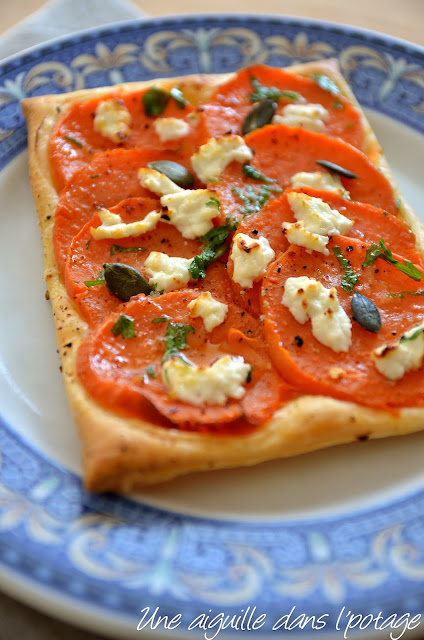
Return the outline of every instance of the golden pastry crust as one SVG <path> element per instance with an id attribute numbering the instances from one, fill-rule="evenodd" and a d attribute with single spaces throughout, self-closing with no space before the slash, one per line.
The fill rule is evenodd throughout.
<path id="1" fill-rule="evenodd" d="M 374 438 L 410 433 L 424 428 L 424 409 L 409 408 L 390 413 L 323 396 L 304 396 L 290 402 L 276 412 L 271 420 L 255 431 L 241 436 L 222 436 L 158 427 L 140 419 L 123 417 L 101 406 L 90 397 L 78 379 L 76 372 L 76 355 L 80 344 L 88 332 L 87 325 L 68 296 L 54 256 L 52 233 L 58 196 L 50 176 L 47 147 L 52 128 L 67 106 L 77 100 L 86 100 L 110 92 L 110 87 L 80 91 L 68 94 L 38 97 L 24 100 L 22 105 L 28 126 L 28 142 L 31 182 L 37 210 L 44 249 L 45 276 L 55 317 L 55 325 L 65 385 L 74 418 L 81 438 L 85 485 L 88 490 L 129 492 L 145 485 L 161 482 L 187 472 L 252 465 L 268 460 L 299 454 L 365 437 Z M 344 95 L 356 105 L 362 115 L 365 133 L 364 151 L 373 163 L 380 168 L 392 184 L 397 196 L 401 196 L 379 144 L 368 122 L 339 71 L 335 60 L 294 66 L 291 70 L 304 75 L 315 73 L 328 75 L 339 87 Z M 193 105 L 206 101 L 219 84 L 228 80 L 232 74 L 154 80 L 154 84 L 168 89 L 177 84 Z M 424 254 L 424 233 L 421 223 L 402 197 L 399 212 L 416 236 L 418 249 Z M 122 84 L 119 89 L 126 92 L 142 89 L 153 82 Z"/>

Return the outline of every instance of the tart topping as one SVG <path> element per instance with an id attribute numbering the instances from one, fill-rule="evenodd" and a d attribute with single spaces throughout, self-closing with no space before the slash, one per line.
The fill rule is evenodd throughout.
<path id="1" fill-rule="evenodd" d="M 403 334 L 397 342 L 380 346 L 372 352 L 371 356 L 378 371 L 391 381 L 395 381 L 401 378 L 408 372 L 412 370 L 417 370 L 422 367 L 424 358 L 424 322 Z"/>
<path id="2" fill-rule="evenodd" d="M 191 160 L 193 168 L 200 180 L 206 184 L 212 178 L 217 178 L 231 162 L 236 161 L 242 163 L 248 162 L 253 156 L 252 152 L 241 137 L 237 135 L 226 135 L 219 138 L 211 138 L 208 142 L 201 146 L 197 152 L 191 156 Z"/>
<path id="3" fill-rule="evenodd" d="M 309 250 L 315 250 L 328 255 L 328 250 L 326 246 L 329 241 L 329 236 L 344 234 L 348 233 L 354 222 L 348 219 L 319 198 L 312 197 L 302 193 L 292 192 L 287 195 L 287 199 L 297 221 L 297 223 L 283 223 L 283 231 L 291 243 L 303 246 Z"/>
<path id="4" fill-rule="evenodd" d="M 336 352 L 348 352 L 352 339 L 351 331 L 352 327 L 350 319 L 339 303 L 336 288 L 327 289 L 318 281 L 304 276 L 299 277 L 291 277 L 286 280 L 282 304 L 287 307 L 298 323 L 305 324 L 309 318 L 312 324 L 312 332 L 316 339 Z"/>
<path id="5" fill-rule="evenodd" d="M 138 172 L 138 176 L 141 186 L 160 196 L 182 192 L 184 190 L 170 177 L 169 172 L 156 168 L 140 168 Z M 154 164 L 156 165 L 159 163 L 150 163 L 149 167 Z"/>
<path id="6" fill-rule="evenodd" d="M 194 181 L 194 177 L 185 167 L 175 161 L 167 160 L 158 160 L 147 163 L 148 168 L 156 170 L 167 177 L 178 186 L 182 188 L 192 188 Z M 166 193 L 170 193 L 174 191 L 169 191 Z M 165 195 L 165 191 L 164 193 L 158 195 Z M 144 185 L 149 189 L 148 185 Z"/>
<path id="7" fill-rule="evenodd" d="M 190 316 L 194 318 L 201 317 L 203 320 L 206 331 L 211 332 L 215 328 L 224 322 L 226 316 L 228 311 L 228 305 L 224 304 L 213 298 L 210 292 L 203 292 L 196 299 L 191 301 L 188 305 L 188 309 L 190 310 Z"/>
<path id="8" fill-rule="evenodd" d="M 226 355 L 221 357 L 208 367 L 201 367 L 191 364 L 181 357 L 175 357 L 166 361 L 162 369 L 162 378 L 168 388 L 169 396 L 196 405 L 224 405 L 229 398 L 241 399 L 247 391 L 242 385 L 246 383 L 252 367 L 245 363 L 243 357 Z"/>
<path id="9" fill-rule="evenodd" d="M 144 219 L 136 221 L 131 223 L 125 224 L 119 214 L 115 214 L 106 209 L 101 209 L 98 213 L 102 224 L 97 227 L 91 227 L 90 230 L 92 237 L 97 240 L 104 239 L 120 239 L 130 237 L 136 237 L 147 232 L 152 230 L 160 219 L 162 215 L 162 211 L 152 211 L 146 215 Z"/>
<path id="10" fill-rule="evenodd" d="M 284 107 L 282 111 L 282 115 L 278 114 L 274 115 L 272 122 L 274 124 L 284 124 L 293 127 L 300 127 L 317 132 L 323 132 L 325 129 L 325 123 L 330 117 L 329 112 L 320 104 L 289 104 Z"/>
<path id="11" fill-rule="evenodd" d="M 166 142 L 170 140 L 177 140 L 187 136 L 190 130 L 190 127 L 188 123 L 182 119 L 170 117 L 164 117 L 162 118 L 157 118 L 154 122 L 154 128 L 159 137 L 162 142 Z"/>
<path id="12" fill-rule="evenodd" d="M 148 278 L 149 285 L 159 291 L 167 292 L 179 289 L 186 286 L 190 280 L 190 274 L 189 270 L 192 260 L 178 257 L 171 257 L 164 253 L 152 251 L 147 258 L 144 264 L 145 272 Z"/>
<path id="13" fill-rule="evenodd" d="M 121 100 L 117 99 L 111 99 L 99 102 L 95 112 L 94 123 L 94 129 L 104 136 L 117 143 L 121 143 L 128 139 L 130 132 L 129 126 L 131 122 L 131 116 L 128 110 Z"/>
<path id="14" fill-rule="evenodd" d="M 193 239 L 204 235 L 213 228 L 212 220 L 218 215 L 214 193 L 206 189 L 199 189 L 197 190 L 187 190 L 162 196 L 161 201 L 162 206 L 167 208 L 170 221 L 181 233 L 185 239 Z"/>
<path id="15" fill-rule="evenodd" d="M 293 175 L 291 179 L 291 186 L 295 189 L 299 189 L 304 187 L 308 187 L 329 192 L 337 193 L 345 197 L 349 197 L 349 194 L 343 186 L 339 176 L 333 173 L 317 171 L 318 172 L 299 172 Z"/>
<path id="16" fill-rule="evenodd" d="M 260 279 L 264 274 L 268 265 L 274 258 L 275 254 L 268 241 L 265 237 L 261 236 L 254 238 L 242 233 L 239 233 L 234 236 L 231 255 L 234 265 L 233 281 L 237 283 L 244 288 L 251 288 L 254 282 Z"/>

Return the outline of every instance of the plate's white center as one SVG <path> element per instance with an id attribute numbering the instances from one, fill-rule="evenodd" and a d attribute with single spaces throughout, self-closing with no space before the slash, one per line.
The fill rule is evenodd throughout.
<path id="1" fill-rule="evenodd" d="M 0 272 L 2 276 L 2 300 L 0 318 L 0 414 L 31 444 L 67 468 L 80 474 L 79 445 L 62 386 L 50 304 L 44 298 L 46 288 L 43 280 L 42 251 L 27 174 L 27 156 L 23 153 L 0 174 L 0 191 L 2 195 L 0 246 Z M 250 468 L 192 475 L 161 486 L 145 490 L 140 497 L 142 501 L 175 511 L 209 517 L 242 518 L 308 518 L 339 510 L 347 511 L 393 498 L 409 489 L 422 484 L 424 477 L 422 461 L 424 434 L 349 445 L 294 458 L 277 461 Z M 400 185 L 408 200 L 423 220 L 424 187 L 422 183 L 422 165 L 424 136 L 379 114 L 370 114 L 370 118 Z"/>

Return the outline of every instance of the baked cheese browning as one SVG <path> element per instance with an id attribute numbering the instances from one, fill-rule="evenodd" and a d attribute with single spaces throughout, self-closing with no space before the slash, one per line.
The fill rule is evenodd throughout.
<path id="1" fill-rule="evenodd" d="M 284 124 L 289 117 L 296 126 L 313 126 L 330 136 L 338 137 L 362 150 L 364 145 L 364 134 L 361 119 L 357 110 L 341 93 L 340 89 L 334 84 L 326 84 L 331 90 L 324 88 L 325 84 L 319 80 L 323 77 L 313 73 L 310 77 L 302 77 L 281 69 L 273 68 L 262 65 L 256 65 L 237 72 L 234 77 L 225 83 L 220 85 L 210 99 L 202 114 L 202 118 L 210 137 L 216 137 L 229 131 L 240 135 L 246 118 L 253 108 L 257 107 L 258 102 L 269 100 L 275 103 L 275 114 L 271 120 L 262 124 L 277 124 L 281 118 Z M 317 126 L 317 119 L 323 124 Z"/>
<path id="2" fill-rule="evenodd" d="M 332 239 L 329 244 L 330 254 L 324 258 L 316 252 L 309 254 L 303 248 L 293 245 L 271 265 L 264 279 L 264 285 L 268 290 L 268 294 L 262 298 L 262 311 L 265 317 L 265 332 L 272 358 L 282 377 L 304 392 L 322 394 L 357 402 L 365 406 L 383 407 L 390 411 L 392 407 L 424 406 L 424 378 L 421 371 L 411 371 L 394 385 L 376 369 L 372 355 L 379 346 L 385 345 L 415 325 L 422 323 L 424 316 L 424 298 L 420 296 L 397 296 L 406 286 L 411 292 L 419 291 L 423 284 L 403 273 L 395 266 L 379 259 L 370 266 L 363 267 L 370 244 L 341 236 Z M 289 279 L 305 278 L 319 282 L 328 290 L 335 288 L 340 305 L 352 322 L 351 346 L 343 352 L 339 352 L 317 340 L 310 322 L 299 322 L 292 298 L 285 297 L 285 286 Z M 365 296 L 375 304 L 381 317 L 381 329 L 376 333 L 367 330 L 356 320 L 351 308 L 352 294 L 342 287 L 344 273 L 334 251 L 337 246 L 349 262 L 352 270 L 358 277 L 355 290 Z M 322 318 L 320 332 L 328 332 L 327 341 L 332 341 L 332 308 L 330 304 L 324 311 L 328 318 Z M 309 304 L 315 305 L 314 299 L 307 294 L 306 288 L 300 282 L 297 293 L 307 315 Z M 421 276 L 424 282 L 424 269 Z"/>
<path id="3" fill-rule="evenodd" d="M 230 164 L 221 174 L 219 180 L 209 187 L 215 189 L 220 202 L 222 215 L 229 215 L 237 219 L 256 212 L 263 208 L 267 202 L 279 196 L 283 188 L 291 187 L 292 177 L 301 171 L 314 172 L 320 166 L 315 162 L 320 159 L 327 159 L 354 172 L 359 177 L 355 179 L 341 178 L 343 185 L 350 194 L 352 199 L 379 207 L 393 214 L 397 214 L 396 198 L 389 182 L 362 152 L 342 141 L 321 134 L 300 129 L 295 129 L 282 125 L 272 125 L 252 132 L 245 137 L 246 144 L 253 150 L 254 157 L 250 164 L 262 174 L 274 182 L 265 184 L 246 175 L 237 163 Z"/>
<path id="4" fill-rule="evenodd" d="M 80 169 L 91 163 L 94 154 L 117 148 L 132 149 L 171 150 L 176 151 L 184 147 L 190 156 L 201 143 L 206 141 L 206 134 L 196 118 L 189 118 L 194 111 L 192 106 L 186 101 L 179 103 L 170 96 L 164 105 L 159 96 L 151 98 L 156 107 L 157 115 L 148 115 L 142 100 L 150 90 L 146 89 L 125 94 L 117 91 L 85 101 L 76 101 L 67 108 L 63 116 L 57 122 L 49 139 L 49 153 L 53 179 L 57 189 L 61 190 L 68 180 Z M 163 105 L 163 112 L 159 112 Z M 123 120 L 125 126 L 120 125 Z M 173 124 L 174 135 L 171 130 Z M 168 92 L 163 93 L 169 96 Z"/>
<path id="5" fill-rule="evenodd" d="M 271 365 L 259 322 L 233 304 L 228 305 L 228 312 L 223 322 L 207 333 L 202 318 L 192 318 L 189 305 L 198 295 L 195 291 L 181 290 L 153 299 L 141 296 L 134 298 L 117 312 L 108 316 L 90 335 L 78 352 L 78 372 L 87 389 L 100 403 L 113 409 L 138 415 L 145 398 L 149 399 L 165 418 L 185 428 L 197 425 L 228 423 L 242 416 L 250 423 L 256 424 L 269 418 L 280 405 L 284 391 L 289 391 Z M 209 367 L 220 358 L 227 356 L 242 360 L 249 368 L 242 395 L 238 399 L 229 397 L 223 402 L 217 385 L 208 392 L 208 402 L 199 404 L 182 400 L 168 391 L 172 381 L 167 382 L 167 368 L 163 364 L 173 358 L 181 358 L 185 366 Z M 112 328 L 121 314 L 133 319 L 135 337 L 129 340 L 113 333 Z M 213 402 L 214 393 L 218 393 L 217 402 Z M 213 375 L 207 384 L 213 385 Z M 236 332 L 232 329 L 235 325 L 239 327 Z"/>

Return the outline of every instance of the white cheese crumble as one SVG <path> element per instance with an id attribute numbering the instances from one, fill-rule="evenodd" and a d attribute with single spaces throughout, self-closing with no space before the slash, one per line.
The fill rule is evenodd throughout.
<path id="1" fill-rule="evenodd" d="M 108 99 L 110 100 L 101 101 L 97 106 L 94 119 L 94 129 L 102 135 L 117 143 L 123 142 L 128 139 L 130 132 L 131 115 L 125 105 L 118 99 Z"/>
<path id="2" fill-rule="evenodd" d="M 97 227 L 90 227 L 90 232 L 93 238 L 97 240 L 104 239 L 120 239 L 128 237 L 136 237 L 152 230 L 160 219 L 162 215 L 162 211 L 153 211 L 147 214 L 144 219 L 132 222 L 127 224 L 123 222 L 121 216 L 113 213 L 106 209 L 102 209 L 97 212 L 102 224 Z"/>
<path id="3" fill-rule="evenodd" d="M 289 104 L 284 107 L 281 114 L 275 114 L 272 120 L 272 124 L 284 124 L 293 127 L 301 127 L 308 130 L 316 132 L 323 132 L 325 129 L 325 122 L 329 119 L 330 115 L 328 111 L 320 104 L 309 103 L 307 104 Z"/>
<path id="4" fill-rule="evenodd" d="M 162 118 L 158 118 L 154 121 L 153 125 L 156 132 L 162 142 L 165 142 L 182 138 L 187 136 L 190 130 L 189 124 L 184 120 L 172 117 L 164 117 Z"/>
<path id="5" fill-rule="evenodd" d="M 275 258 L 275 253 L 270 246 L 268 241 L 265 237 L 261 236 L 254 238 L 242 233 L 239 233 L 234 236 L 231 254 L 234 266 L 234 270 L 232 278 L 234 282 L 238 283 L 242 288 L 251 288 L 254 282 L 260 279 L 264 274 L 268 265 Z"/>
<path id="6" fill-rule="evenodd" d="M 146 168 L 140 168 L 138 172 L 138 178 L 141 185 L 147 189 L 160 196 L 182 192 L 185 191 L 163 173 L 154 169 Z"/>
<path id="7" fill-rule="evenodd" d="M 162 370 L 162 378 L 168 389 L 170 396 L 197 406 L 212 405 L 218 405 L 223 406 L 229 398 L 241 399 L 247 390 L 242 386 L 246 382 L 252 366 L 245 363 L 242 357 L 225 355 L 219 358 L 209 367 L 200 367 L 188 363 L 180 357 L 171 358 L 164 363 Z"/>
<path id="8" fill-rule="evenodd" d="M 299 277 L 291 277 L 286 280 L 282 304 L 287 307 L 296 320 L 301 324 L 305 324 L 310 318 L 312 326 L 312 333 L 319 342 L 337 352 L 347 352 L 352 342 L 351 330 L 352 326 L 351 321 L 342 307 L 339 305 L 336 288 L 327 289 L 318 281 L 304 276 Z"/>
<path id="9" fill-rule="evenodd" d="M 297 189 L 304 187 L 307 187 L 339 194 L 349 199 L 349 192 L 344 188 L 339 175 L 328 172 L 317 171 L 315 172 L 298 172 L 291 177 L 291 184 L 292 188 Z"/>
<path id="10" fill-rule="evenodd" d="M 192 259 L 186 259 L 178 257 L 171 257 L 164 253 L 153 251 L 148 256 L 144 264 L 144 269 L 150 286 L 156 286 L 156 290 L 165 292 L 176 290 L 185 287 L 191 278 L 189 271 Z"/>
<path id="11" fill-rule="evenodd" d="M 228 305 L 224 304 L 213 298 L 210 292 L 202 292 L 196 299 L 191 301 L 187 306 L 190 311 L 191 318 L 202 317 L 206 331 L 210 332 L 215 328 L 224 322 L 226 316 L 228 311 Z"/>
<path id="12" fill-rule="evenodd" d="M 283 232 L 286 236 L 290 244 L 293 244 L 304 247 L 309 253 L 313 250 L 329 256 L 329 252 L 326 246 L 329 240 L 329 236 L 322 236 L 312 232 L 306 227 L 304 221 L 299 221 L 295 223 L 289 223 L 285 222 L 282 224 Z"/>
<path id="13" fill-rule="evenodd" d="M 396 342 L 390 345 L 386 344 L 379 347 L 372 352 L 371 356 L 378 371 L 391 381 L 396 381 L 403 377 L 407 372 L 421 368 L 424 360 L 424 322 L 405 332 L 401 338 Z M 421 331 L 417 337 L 413 339 L 408 339 L 421 329 Z"/>
<path id="14" fill-rule="evenodd" d="M 199 179 L 206 184 L 210 178 L 217 178 L 228 165 L 234 161 L 244 163 L 252 159 L 253 155 L 251 150 L 245 143 L 244 139 L 240 136 L 236 135 L 226 135 L 219 138 L 211 138 L 204 144 L 200 148 L 191 158 L 192 166 Z"/>
<path id="15" fill-rule="evenodd" d="M 181 233 L 185 239 L 193 239 L 201 236 L 207 233 L 213 226 L 212 219 L 218 215 L 218 210 L 214 199 L 215 193 L 206 189 L 200 189 L 196 190 L 182 190 L 182 192 L 162 196 L 160 201 L 163 207 L 167 207 L 170 221 Z"/>
<path id="16" fill-rule="evenodd" d="M 329 236 L 344 234 L 348 233 L 354 222 L 341 214 L 335 209 L 331 209 L 330 206 L 321 199 L 297 192 L 292 192 L 287 195 L 287 199 L 297 221 L 297 223 L 283 223 L 283 231 L 287 236 L 290 242 L 304 247 L 308 250 L 315 250 L 321 252 L 325 255 L 329 253 L 326 246 L 329 241 Z"/>

